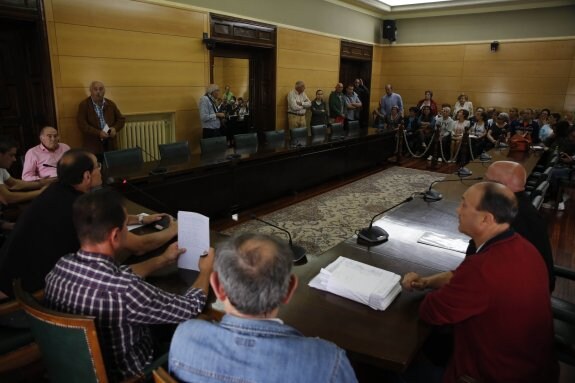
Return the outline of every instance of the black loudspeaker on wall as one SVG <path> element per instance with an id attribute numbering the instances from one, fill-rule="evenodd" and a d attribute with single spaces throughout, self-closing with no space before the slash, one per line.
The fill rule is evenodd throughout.
<path id="1" fill-rule="evenodd" d="M 396 41 L 396 35 L 397 29 L 395 20 L 383 20 L 383 38 L 388 40 L 392 42 Z"/>

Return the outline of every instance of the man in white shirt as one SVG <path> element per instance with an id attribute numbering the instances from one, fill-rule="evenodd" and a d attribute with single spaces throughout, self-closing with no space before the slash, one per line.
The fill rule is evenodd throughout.
<path id="1" fill-rule="evenodd" d="M 306 109 L 311 108 L 311 102 L 305 93 L 305 84 L 302 80 L 295 82 L 295 87 L 289 92 L 287 97 L 288 107 L 288 129 L 302 127 L 306 127 L 306 119 L 305 121 Z M 289 135 L 289 131 L 285 133 Z"/>

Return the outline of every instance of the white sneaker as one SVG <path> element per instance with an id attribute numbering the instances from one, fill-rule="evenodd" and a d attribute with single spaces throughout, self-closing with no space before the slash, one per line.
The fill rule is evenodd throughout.
<path id="1" fill-rule="evenodd" d="M 555 208 L 555 204 L 552 202 L 546 202 L 541 205 L 541 208 L 546 209 L 553 209 Z"/>
<path id="2" fill-rule="evenodd" d="M 440 163 L 442 162 L 442 158 L 440 156 L 438 159 L 439 164 Z"/>
<path id="3" fill-rule="evenodd" d="M 565 209 L 565 202 L 560 202 L 559 204 L 558 202 L 557 209 L 559 211 L 564 211 Z"/>
<path id="4" fill-rule="evenodd" d="M 428 156 L 427 160 L 430 161 L 432 160 L 433 156 L 431 155 L 429 156 Z"/>

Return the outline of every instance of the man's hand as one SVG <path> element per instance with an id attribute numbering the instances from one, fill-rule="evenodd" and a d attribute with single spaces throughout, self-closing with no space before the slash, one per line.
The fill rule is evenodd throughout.
<path id="1" fill-rule="evenodd" d="M 222 119 L 220 118 L 225 118 L 225 113 L 218 112 L 217 114 L 216 112 L 216 117 Z"/>
<path id="2" fill-rule="evenodd" d="M 571 164 L 574 161 L 573 158 L 566 153 L 562 152 L 561 154 L 560 152 L 560 158 L 563 163 Z"/>
<path id="3" fill-rule="evenodd" d="M 422 290 L 426 288 L 428 283 L 427 279 L 423 278 L 418 274 L 414 272 L 410 272 L 405 274 L 403 278 L 401 283 L 403 288 L 407 290 L 412 291 L 413 289 Z"/>
<path id="4" fill-rule="evenodd" d="M 114 138 L 117 134 L 117 132 L 115 128 L 110 128 L 109 133 L 108 131 L 109 137 Z"/>
<path id="5" fill-rule="evenodd" d="M 161 213 L 159 214 L 151 214 L 143 217 L 143 223 L 144 225 L 148 225 L 156 222 L 161 220 L 166 214 Z"/>
<path id="6" fill-rule="evenodd" d="M 175 242 L 168 246 L 168 248 L 163 252 L 162 256 L 166 262 L 166 265 L 171 264 L 176 262 L 180 255 L 187 251 L 186 250 L 186 249 L 177 247 L 179 243 Z"/>
<path id="7" fill-rule="evenodd" d="M 215 255 L 215 251 L 214 248 L 210 248 L 206 256 L 201 256 L 198 262 L 198 265 L 201 273 L 207 273 L 209 276 L 213 270 L 213 264 Z"/>
<path id="8" fill-rule="evenodd" d="M 109 137 L 108 133 L 107 133 L 102 130 L 100 130 L 99 134 L 99 138 L 101 139 L 105 139 L 109 138 Z"/>

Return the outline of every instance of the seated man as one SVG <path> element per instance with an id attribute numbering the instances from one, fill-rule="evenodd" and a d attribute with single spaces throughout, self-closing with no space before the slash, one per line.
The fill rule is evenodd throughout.
<path id="1" fill-rule="evenodd" d="M 9 169 L 16 160 L 17 147 L 18 145 L 16 141 L 7 137 L 0 137 L 0 202 L 6 204 L 10 204 L 30 201 L 40 195 L 48 185 L 50 181 L 45 179 L 34 181 L 24 181 L 11 177 L 7 170 Z"/>
<path id="2" fill-rule="evenodd" d="M 59 135 L 57 130 L 50 126 L 44 126 L 40 132 L 40 144 L 30 149 L 26 152 L 22 175 L 23 181 L 34 181 L 45 178 L 55 178 L 57 174 L 56 170 L 58 162 L 64 153 L 71 148 L 67 145 L 59 142 Z"/>
<path id="3" fill-rule="evenodd" d="M 297 287 L 297 277 L 291 273 L 293 255 L 285 244 L 268 235 L 256 234 L 243 234 L 227 241 L 222 247 L 218 248 L 210 283 L 218 299 L 224 302 L 226 314 L 219 324 L 200 320 L 193 320 L 180 324 L 172 340 L 169 362 L 171 372 L 180 380 L 186 382 L 333 382 L 357 382 L 356 378 L 344 351 L 324 340 L 303 337 L 298 331 L 284 324 L 277 317 L 280 305 L 289 302 Z"/>
<path id="4" fill-rule="evenodd" d="M 170 245 L 163 254 L 140 263 L 128 266 L 118 266 L 116 259 L 125 247 L 128 234 L 127 224 L 129 220 L 120 195 L 112 191 L 104 190 L 82 195 L 73 204 L 73 221 L 81 246 L 77 252 L 63 256 L 46 278 L 45 299 L 48 307 L 61 312 L 94 317 L 104 357 L 112 363 L 109 367 L 113 376 L 129 377 L 139 375 L 154 359 L 154 344 L 149 325 L 176 323 L 195 317 L 201 312 L 205 304 L 209 288 L 209 276 L 212 270 L 213 252 L 199 260 L 200 273 L 194 285 L 182 295 L 168 293 L 145 282 L 143 278 L 152 272 L 175 262 L 185 249 L 179 249 L 176 242 Z"/>
<path id="5" fill-rule="evenodd" d="M 500 183 L 506 186 L 514 193 L 518 203 L 518 212 L 510 227 L 534 245 L 543 258 L 547 268 L 550 293 L 555 289 L 555 276 L 553 267 L 554 265 L 550 241 L 546 222 L 533 205 L 530 198 L 525 192 L 525 186 L 527 177 L 525 169 L 521 164 L 511 161 L 496 161 L 489 166 L 485 174 L 485 179 L 491 181 Z M 472 242 L 466 252 L 473 255 L 476 251 L 475 246 Z"/>
<path id="6" fill-rule="evenodd" d="M 0 296 L 4 293 L 12 297 L 12 279 L 21 278 L 23 286 L 27 291 L 34 291 L 43 288 L 45 276 L 63 255 L 76 251 L 80 247 L 72 220 L 72 205 L 78 197 L 101 185 L 102 181 L 100 165 L 93 154 L 81 149 L 72 149 L 63 155 L 58 165 L 58 181 L 53 184 L 23 212 L 9 237 L 0 250 Z M 159 232 L 140 236 L 132 233 L 127 234 L 125 249 L 133 254 L 143 254 L 161 246 L 177 235 L 177 225 L 172 221 L 169 227 Z M 144 217 L 129 216 L 129 224 L 147 224 L 160 220 L 163 216 L 158 214 Z"/>
<path id="7" fill-rule="evenodd" d="M 453 325 L 454 341 L 454 351 L 442 382 L 453 383 L 465 375 L 479 382 L 531 382 L 535 383 L 556 382 L 558 377 L 558 365 L 554 356 L 553 333 L 553 322 L 548 288 L 549 284 L 544 262 L 533 245 L 509 228 L 517 212 L 517 202 L 511 190 L 500 184 L 484 182 L 471 186 L 463 195 L 461 203 L 457 210 L 460 231 L 470 236 L 478 246 L 477 252 L 467 257 L 457 269 L 422 278 L 416 273 L 407 273 L 401 282 L 405 289 L 418 289 L 433 288 L 437 289 L 426 296 L 419 308 L 419 313 L 422 320 L 435 325 Z"/>

